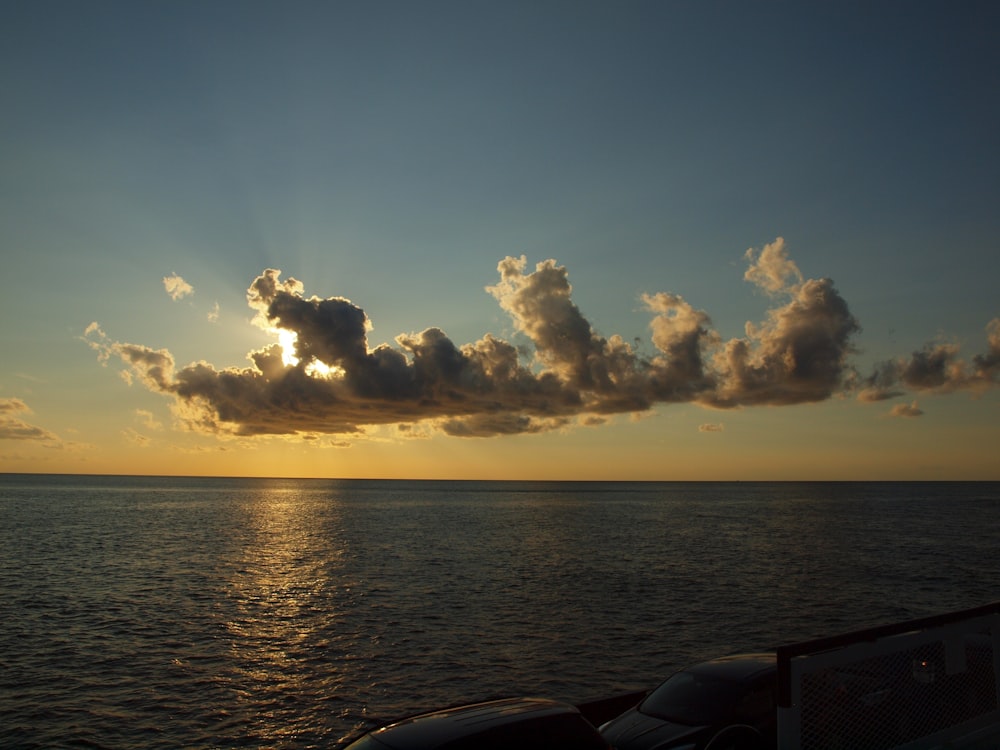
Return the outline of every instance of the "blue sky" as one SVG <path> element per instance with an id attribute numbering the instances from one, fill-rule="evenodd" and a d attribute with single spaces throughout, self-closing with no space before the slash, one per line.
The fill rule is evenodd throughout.
<path id="1" fill-rule="evenodd" d="M 841 478 L 881 476 L 872 452 L 884 451 L 886 477 L 999 477 L 989 450 L 998 440 L 995 370 L 973 377 L 976 361 L 992 363 L 988 324 L 998 315 L 1000 181 L 997 10 L 993 3 L 505 3 L 17 2 L 7 5 L 0 41 L 1 142 L 0 237 L 9 273 L 2 325 L 0 468 L 29 471 L 111 471 L 336 475 L 515 476 L 572 478 L 583 473 L 619 478 L 782 478 Z M 802 274 L 785 282 L 828 279 L 858 325 L 837 351 L 836 383 L 804 400 L 757 396 L 718 408 L 718 392 L 657 400 L 618 411 L 592 400 L 544 429 L 471 440 L 440 429 L 447 410 L 339 427 L 294 421 L 266 436 L 225 428 L 215 401 L 200 429 L 174 385 L 151 388 L 121 354 L 123 344 L 168 351 L 178 370 L 202 360 L 217 370 L 248 367 L 247 354 L 277 340 L 253 322 L 246 289 L 270 267 L 302 282 L 300 297 L 346 298 L 370 320 L 367 345 L 399 348 L 396 337 L 439 327 L 458 348 L 491 334 L 518 347 L 522 364 L 536 374 L 558 369 L 488 287 L 499 283 L 498 262 L 525 255 L 525 275 L 548 258 L 566 270 L 574 308 L 601 341 L 616 334 L 647 362 L 665 354 L 652 343 L 643 294 L 672 293 L 706 315 L 718 344 L 744 338 L 790 300 L 747 281 L 743 274 L 780 238 L 780 254 Z M 905 359 L 944 346 L 954 379 L 907 380 Z M 856 398 L 878 367 L 892 383 L 866 404 Z M 163 280 L 179 275 L 194 292 L 172 300 Z M 500 399 L 504 415 L 534 420 L 536 413 Z"/>

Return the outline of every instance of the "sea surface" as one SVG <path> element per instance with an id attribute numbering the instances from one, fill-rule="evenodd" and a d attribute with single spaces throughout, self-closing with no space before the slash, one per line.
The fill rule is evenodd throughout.
<path id="1" fill-rule="evenodd" d="M 7 475 L 0 476 L 0 742 L 4 748 L 333 748 L 367 728 L 415 711 L 502 695 L 543 695 L 577 702 L 655 685 L 675 669 L 693 661 L 1000 601 L 1000 483 L 571 483 L 370 481 Z"/>

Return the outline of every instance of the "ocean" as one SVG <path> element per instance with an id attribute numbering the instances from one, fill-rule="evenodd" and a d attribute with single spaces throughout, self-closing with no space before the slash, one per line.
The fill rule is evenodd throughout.
<path id="1" fill-rule="evenodd" d="M 0 475 L 0 744 L 4 748 L 332 748 L 370 727 L 415 711 L 502 695 L 541 695 L 577 702 L 653 686 L 678 667 L 698 660 L 1000 601 L 1000 483 L 622 483 L 383 481 L 17 475 Z"/>

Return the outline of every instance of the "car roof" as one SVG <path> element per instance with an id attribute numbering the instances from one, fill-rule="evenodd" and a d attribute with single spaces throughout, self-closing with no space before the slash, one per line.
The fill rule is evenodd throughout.
<path id="1" fill-rule="evenodd" d="M 371 732 L 370 736 L 393 748 L 434 747 L 464 737 L 516 722 L 556 715 L 580 713 L 575 707 L 558 701 L 542 698 L 509 698 L 449 708 L 404 719 Z"/>
<path id="2" fill-rule="evenodd" d="M 690 667 L 682 671 L 703 675 L 708 675 L 730 680 L 745 680 L 770 672 L 775 672 L 777 667 L 776 654 L 770 651 L 769 653 L 745 653 L 716 658 Z"/>

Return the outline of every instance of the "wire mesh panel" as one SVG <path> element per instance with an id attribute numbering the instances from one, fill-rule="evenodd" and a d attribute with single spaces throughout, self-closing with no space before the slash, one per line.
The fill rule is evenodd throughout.
<path id="1" fill-rule="evenodd" d="M 996 707 L 996 680 L 992 640 L 985 634 L 965 636 L 956 642 L 938 642 L 880 656 L 829 667 L 803 675 L 801 681 L 800 747 L 804 750 L 834 750 L 847 749 L 888 750 L 938 733 L 994 711 Z"/>
<path id="2" fill-rule="evenodd" d="M 924 748 L 963 737 L 972 731 L 1000 724 L 1000 603 L 987 607 L 786 646 L 778 650 L 779 686 L 779 749 L 784 750 L 883 750 Z"/>

